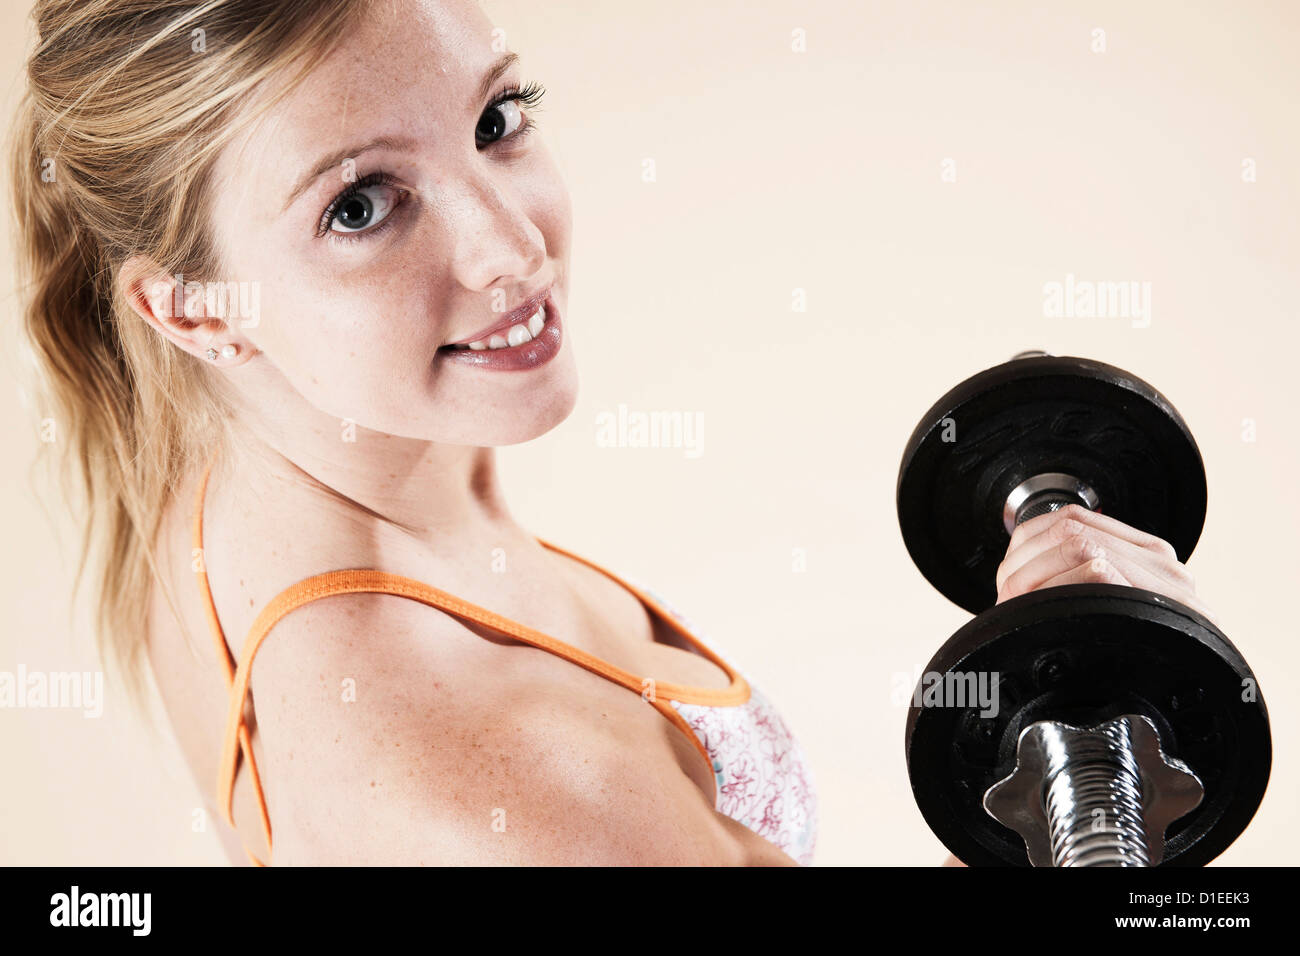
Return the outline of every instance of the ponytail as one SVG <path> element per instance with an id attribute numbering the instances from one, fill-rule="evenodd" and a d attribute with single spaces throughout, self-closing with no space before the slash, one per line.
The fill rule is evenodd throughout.
<path id="1" fill-rule="evenodd" d="M 61 176 L 58 155 L 50 148 L 37 107 L 29 94 L 20 106 L 11 164 L 14 208 L 17 221 L 20 287 L 25 299 L 21 331 L 33 352 L 40 378 L 35 389 L 43 403 L 41 445 L 55 455 L 66 497 L 82 502 L 86 512 L 74 586 L 80 592 L 98 542 L 102 542 L 94 599 L 96 648 L 102 660 L 115 668 L 133 702 L 143 698 L 142 639 L 147 627 L 150 584 L 157 571 L 153 543 L 161 517 L 162 493 L 177 476 L 165 464 L 180 461 L 179 437 L 167 417 L 147 420 L 119 327 L 109 262 L 96 234 L 79 219 L 77 197 Z M 150 454 L 141 454 L 149 441 L 158 445 Z"/>
<path id="2" fill-rule="evenodd" d="M 188 473 L 231 440 L 224 426 L 231 416 L 217 380 L 200 360 L 173 346 L 142 319 L 125 299 L 116 273 L 133 255 L 145 255 L 168 274 L 215 275 L 221 270 L 208 236 L 211 170 L 219 150 L 260 113 L 242 108 L 269 79 L 275 96 L 264 98 L 263 110 L 279 100 L 345 35 L 346 27 L 365 10 L 364 0 L 107 0 L 34 0 L 37 43 L 27 62 L 28 86 L 15 119 L 10 164 L 24 338 L 36 361 L 43 412 L 42 446 L 52 451 L 66 495 L 86 512 L 74 594 L 94 565 L 96 647 L 101 659 L 117 671 L 139 713 L 144 713 L 144 656 L 153 588 L 159 585 L 181 632 L 185 632 L 154 548 L 167 503 Z M 205 49 L 196 50 L 191 37 L 202 35 Z"/>

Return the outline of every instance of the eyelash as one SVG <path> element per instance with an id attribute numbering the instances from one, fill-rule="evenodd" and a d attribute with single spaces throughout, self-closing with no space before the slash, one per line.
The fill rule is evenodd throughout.
<path id="1" fill-rule="evenodd" d="M 500 93 L 488 104 L 487 108 L 490 109 L 512 100 L 517 100 L 527 107 L 535 111 L 539 108 L 546 91 L 544 86 L 535 82 L 530 82 L 522 88 L 516 87 L 510 87 Z M 528 124 L 516 132 L 515 136 L 530 128 L 532 124 Z"/>
<path id="2" fill-rule="evenodd" d="M 363 230 L 350 235 L 333 233 L 330 227 L 339 211 L 348 200 L 363 189 L 379 185 L 390 186 L 394 185 L 394 179 L 387 173 L 382 171 L 369 174 L 353 182 L 335 197 L 325 209 L 318 226 L 317 237 L 322 237 L 329 233 L 332 240 L 341 238 L 345 241 L 354 241 L 357 237 L 382 230 L 391 217 L 392 213 L 381 223 L 370 230 Z"/>
<path id="3" fill-rule="evenodd" d="M 329 228 L 342 205 L 361 190 L 379 185 L 392 186 L 396 182 L 387 172 L 379 171 L 357 179 L 330 201 L 320 220 L 317 232 L 317 238 L 328 236 L 330 241 L 341 242 L 357 242 L 383 232 L 390 223 L 400 201 L 383 221 L 375 227 L 350 234 L 335 233 Z M 539 109 L 546 90 L 540 83 L 530 82 L 522 88 L 513 86 L 499 93 L 484 109 L 489 110 L 511 101 L 519 101 L 526 109 L 522 125 L 509 136 L 488 145 L 519 139 L 532 132 L 538 124 L 530 116 Z"/>

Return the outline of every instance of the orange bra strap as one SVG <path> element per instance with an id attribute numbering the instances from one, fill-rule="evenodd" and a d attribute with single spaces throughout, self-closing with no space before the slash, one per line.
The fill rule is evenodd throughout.
<path id="1" fill-rule="evenodd" d="M 256 653 L 278 620 L 306 603 L 340 593 L 384 593 L 409 598 L 479 624 L 570 661 L 640 694 L 686 734 L 711 767 L 708 751 L 669 700 L 711 706 L 736 706 L 748 700 L 752 691 L 744 677 L 694 636 L 682 623 L 645 592 L 597 564 L 537 537 L 542 546 L 581 562 L 614 580 L 662 617 L 681 637 L 729 675 L 730 686 L 718 689 L 651 681 L 611 664 L 569 644 L 414 579 L 370 569 L 353 569 L 329 572 L 300 581 L 281 592 L 258 614 L 242 647 L 240 661 L 236 668 L 217 616 L 203 557 L 203 503 L 212 465 L 208 466 L 200 480 L 194 512 L 193 536 L 196 566 L 203 602 L 227 683 L 229 707 L 218 771 L 218 810 L 233 829 L 233 791 L 241 754 L 248 764 L 268 848 L 271 844 L 271 823 L 243 712 Z M 254 865 L 265 865 L 251 853 L 247 853 Z"/>
<path id="2" fill-rule="evenodd" d="M 266 864 L 259 860 L 245 845 L 244 850 L 252 865 L 256 867 L 266 867 Z M 260 787 L 259 789 L 259 795 L 260 793 Z"/>
<path id="3" fill-rule="evenodd" d="M 580 555 L 538 537 L 537 541 L 545 547 L 590 567 L 612 580 L 631 593 L 668 623 L 672 629 L 706 658 L 721 668 L 731 681 L 730 687 L 723 689 L 703 688 L 657 682 L 658 694 L 681 702 L 714 706 L 732 706 L 745 703 L 751 695 L 751 691 L 743 676 L 701 641 L 672 613 L 646 592 L 608 569 Z"/>
<path id="4" fill-rule="evenodd" d="M 204 471 L 199 483 L 194 509 L 192 538 L 194 569 L 198 577 L 202 600 L 216 649 L 218 659 L 221 663 L 228 693 L 234 682 L 235 665 L 226 642 L 216 610 L 206 570 L 206 557 L 203 547 L 203 507 L 211 466 Z M 247 761 L 258 804 L 263 831 L 269 848 L 271 839 L 271 831 L 269 815 L 252 750 L 250 734 L 245 726 L 239 728 L 239 745 Z M 254 865 L 264 866 L 245 846 L 245 851 Z"/>
<path id="5" fill-rule="evenodd" d="M 703 758 L 706 764 L 712 772 L 713 766 L 713 759 L 698 735 L 675 708 L 665 698 L 657 697 L 652 701 L 652 705 L 683 732 Z M 716 806 L 717 800 L 717 789 L 715 780 L 713 802 Z"/>
<path id="6" fill-rule="evenodd" d="M 650 688 L 650 701 L 676 724 L 691 733 L 682 719 L 665 699 L 704 698 L 697 702 L 728 705 L 741 703 L 750 695 L 749 687 L 743 676 L 723 665 L 733 676 L 733 686 L 722 690 L 684 687 L 665 683 L 651 682 L 552 637 L 414 579 L 370 569 L 351 569 L 323 573 L 299 582 L 278 594 L 258 615 L 243 646 L 240 661 L 231 686 L 228 715 L 219 767 L 218 808 L 233 827 L 232 797 L 243 724 L 243 709 L 256 653 L 276 623 L 287 614 L 304 604 L 333 595 L 355 593 L 383 593 L 409 598 L 488 627 L 564 658 L 640 694 Z"/>

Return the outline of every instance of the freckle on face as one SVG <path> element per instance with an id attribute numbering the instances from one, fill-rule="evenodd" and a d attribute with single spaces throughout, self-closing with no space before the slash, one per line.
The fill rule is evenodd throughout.
<path id="1" fill-rule="evenodd" d="M 221 194 L 214 206 L 218 239 L 231 271 L 260 282 L 263 320 L 246 334 L 281 376 L 251 408 L 305 407 L 382 433 L 473 445 L 510 444 L 535 437 L 566 418 L 576 400 L 577 377 L 569 342 L 545 368 L 519 373 L 482 372 L 435 361 L 438 348 L 490 322 L 495 291 L 512 307 L 526 294 L 551 284 L 559 310 L 565 313 L 571 220 L 568 192 L 537 131 L 507 149 L 476 148 L 475 124 L 488 105 L 478 97 L 479 82 L 501 56 L 481 39 L 492 35 L 492 23 L 471 3 L 408 0 L 377 6 L 347 34 L 346 42 L 318 63 L 302 85 L 278 104 L 222 159 Z M 348 244 L 317 237 L 323 210 L 342 188 L 342 177 L 327 174 L 283 214 L 286 183 L 327 153 L 384 136 L 409 138 L 416 148 L 370 150 L 355 157 L 353 179 L 383 171 L 404 196 L 384 234 Z M 537 80 L 522 59 L 496 83 L 490 95 Z"/>

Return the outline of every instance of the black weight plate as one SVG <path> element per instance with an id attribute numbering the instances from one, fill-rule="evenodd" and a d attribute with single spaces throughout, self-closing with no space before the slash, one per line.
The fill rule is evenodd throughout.
<path id="1" fill-rule="evenodd" d="M 953 388 L 923 416 L 907 444 L 898 475 L 897 508 L 903 539 L 917 567 L 940 592 L 973 614 L 995 604 L 996 572 L 1010 541 L 1001 513 L 1008 494 L 1027 478 L 1046 472 L 1068 473 L 1090 485 L 1100 496 L 1098 511 L 1171 542 L 1181 562 L 1187 560 L 1200 537 L 1206 509 L 1206 480 L 1201 454 L 1185 423 L 1170 402 L 1150 385 L 1123 370 L 1087 359 L 1049 356 L 1019 359 L 982 371 Z"/>
<path id="2" fill-rule="evenodd" d="M 931 706 L 932 700 L 909 708 L 906 732 L 908 770 L 915 799 L 929 826 L 952 853 L 968 865 L 1029 865 L 1022 838 L 990 817 L 981 805 L 984 792 L 1013 769 L 1020 730 L 1037 720 L 1053 718 L 1084 727 L 1131 712 L 1150 717 L 1160 733 L 1163 752 L 1186 762 L 1202 781 L 1206 792 L 1200 806 L 1169 826 L 1162 866 L 1200 866 L 1219 855 L 1246 827 L 1263 797 L 1272 761 L 1268 714 L 1252 672 L 1236 648 L 1210 621 L 1183 605 L 1156 593 L 1130 587 L 1086 584 L 1048 588 L 1016 597 L 982 613 L 953 635 L 927 666 L 927 674 L 999 674 L 998 713 L 982 716 L 978 702 L 947 701 L 965 706 Z"/>

